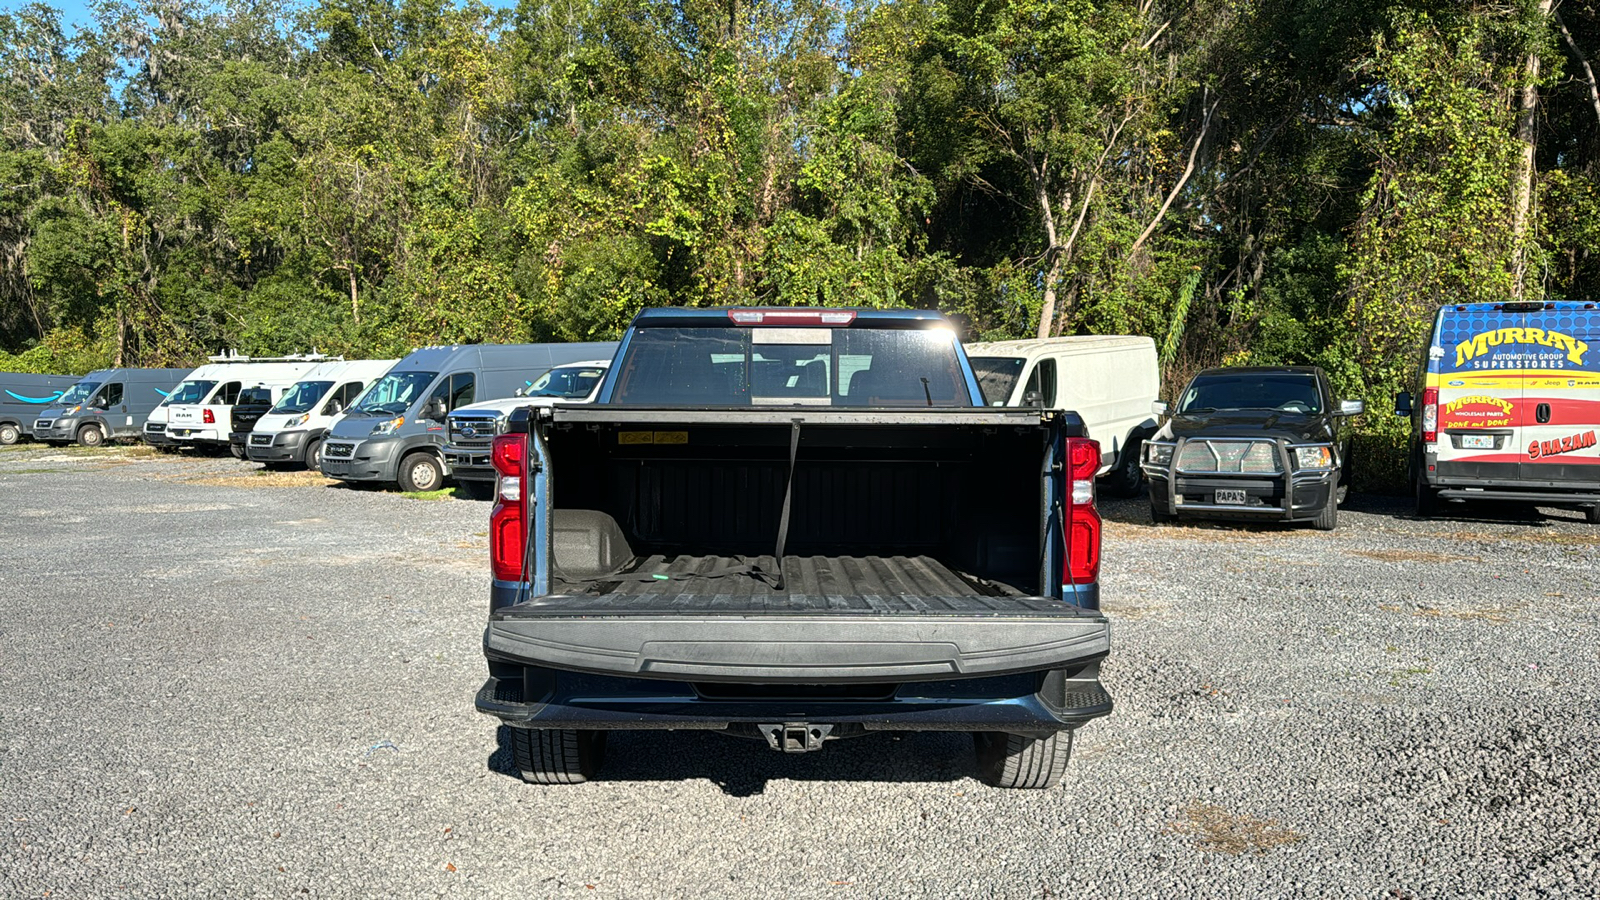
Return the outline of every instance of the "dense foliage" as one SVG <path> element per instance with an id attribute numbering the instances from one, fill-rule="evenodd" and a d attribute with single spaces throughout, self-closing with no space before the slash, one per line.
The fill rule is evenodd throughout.
<path id="1" fill-rule="evenodd" d="M 1600 9 L 1593 0 L 1456 3 L 1415 0 L 525 0 L 509 10 L 450 0 L 110 1 L 87 29 L 66 28 L 48 6 L 23 5 L 0 19 L 0 368 L 77 369 L 101 363 L 186 364 L 218 350 L 396 355 L 420 343 L 613 337 L 641 305 L 787 304 L 912 305 L 962 314 L 983 338 L 1090 332 L 1137 332 L 1155 337 L 1173 379 L 1197 365 L 1229 361 L 1320 363 L 1380 409 L 1405 375 L 1433 306 L 1446 301 L 1590 297 L 1600 272 L 1600 97 L 1591 56 L 1600 52 Z"/>

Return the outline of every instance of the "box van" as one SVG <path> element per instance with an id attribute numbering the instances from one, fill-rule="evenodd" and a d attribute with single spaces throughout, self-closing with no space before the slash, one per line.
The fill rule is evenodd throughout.
<path id="1" fill-rule="evenodd" d="M 593 401 L 611 363 L 608 358 L 564 364 L 553 368 L 533 380 L 513 397 L 469 404 L 451 412 L 446 419 L 446 444 L 443 451 L 445 461 L 458 488 L 474 499 L 490 499 L 497 476 L 490 459 L 490 447 L 495 436 L 504 433 L 510 412 L 523 407 L 550 406 L 559 403 L 585 403 Z"/>
<path id="2" fill-rule="evenodd" d="M 115 368 L 92 372 L 80 379 L 33 423 L 34 439 L 57 445 L 75 441 L 84 446 L 98 446 L 108 441 L 138 437 L 150 413 L 160 405 L 189 369 Z"/>
<path id="3" fill-rule="evenodd" d="M 192 370 L 166 401 L 164 431 L 160 420 L 147 423 L 144 436 L 148 443 L 173 447 L 197 446 L 228 447 L 232 424 L 232 408 L 245 388 L 259 386 L 271 388 L 290 386 L 318 364 L 337 358 L 316 355 L 267 358 L 228 355 L 210 357 L 208 363 Z"/>
<path id="4" fill-rule="evenodd" d="M 339 480 L 396 483 L 409 492 L 439 489 L 447 473 L 442 456 L 446 415 L 455 408 L 479 401 L 509 397 L 540 374 L 561 363 L 611 356 L 616 343 L 578 343 L 570 344 L 474 345 L 423 348 L 412 352 L 367 390 L 358 403 L 331 427 L 322 447 L 322 473 Z"/>
<path id="5" fill-rule="evenodd" d="M 333 422 L 356 403 L 368 386 L 392 369 L 397 359 L 339 361 L 323 363 L 309 372 L 286 392 L 271 409 L 255 422 L 247 441 L 246 453 L 249 459 L 271 466 L 302 464 L 316 471 L 324 437 Z"/>
<path id="6" fill-rule="evenodd" d="M 1450 304 L 1439 309 L 1418 375 L 1419 399 L 1406 392 L 1397 397 L 1396 414 L 1412 418 L 1410 477 L 1418 516 L 1437 514 L 1441 502 L 1477 499 L 1511 500 L 1584 509 L 1589 522 L 1600 524 L 1600 311 L 1593 302 Z"/>
<path id="7" fill-rule="evenodd" d="M 1159 428 L 1151 408 L 1160 396 L 1160 368 L 1153 339 L 1141 336 L 1094 335 L 966 344 L 965 348 L 989 406 L 1032 406 L 1028 396 L 1038 393 L 1037 404 L 1047 408 L 1074 411 L 1083 419 L 1090 437 L 1100 442 L 1102 455 L 1101 476 L 1108 490 L 1123 497 L 1137 496 L 1142 486 L 1141 444 Z"/>
<path id="8" fill-rule="evenodd" d="M 80 380 L 78 376 L 0 372 L 0 445 L 12 445 L 32 435 L 33 424 L 41 411 L 54 404 L 65 391 Z"/>

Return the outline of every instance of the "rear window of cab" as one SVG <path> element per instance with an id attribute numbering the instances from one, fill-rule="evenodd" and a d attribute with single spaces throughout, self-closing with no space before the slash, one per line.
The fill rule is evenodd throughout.
<path id="1" fill-rule="evenodd" d="M 803 405 L 808 406 L 964 407 L 972 405 L 952 333 L 946 329 L 771 327 L 662 327 L 636 327 L 620 365 L 610 401 L 615 404 L 677 406 Z"/>

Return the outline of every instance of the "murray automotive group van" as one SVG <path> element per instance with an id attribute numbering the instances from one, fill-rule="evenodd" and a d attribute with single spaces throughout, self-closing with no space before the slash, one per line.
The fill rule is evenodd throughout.
<path id="1" fill-rule="evenodd" d="M 228 355 L 211 357 L 208 363 L 190 372 L 164 404 L 165 421 L 157 417 L 145 425 L 144 440 L 158 447 L 210 446 L 227 448 L 232 427 L 232 409 L 242 391 L 249 387 L 283 388 L 293 384 L 317 365 L 335 358 L 318 355 L 264 358 Z"/>
<path id="2" fill-rule="evenodd" d="M 1397 397 L 1396 414 L 1412 418 L 1411 480 L 1418 515 L 1437 514 L 1441 501 L 1489 499 L 1583 508 L 1590 522 L 1600 524 L 1600 334 L 1600 311 L 1593 302 L 1531 302 L 1521 303 L 1449 305 L 1439 309 L 1420 369 L 1420 399 L 1406 393 Z"/>
<path id="3" fill-rule="evenodd" d="M 538 375 L 560 364 L 610 356 L 615 350 L 615 343 L 575 343 L 571 344 L 476 345 L 422 348 L 411 353 L 368 389 L 357 404 L 332 426 L 322 446 L 322 473 L 339 480 L 397 483 L 406 491 L 425 491 L 440 488 L 447 473 L 442 456 L 446 416 L 450 411 L 470 403 L 513 396 L 517 389 L 527 387 Z"/>
<path id="4" fill-rule="evenodd" d="M 33 435 L 36 440 L 58 445 L 75 441 L 83 446 L 98 446 L 108 441 L 137 438 L 149 417 L 189 370 L 183 369 L 115 368 L 88 373 L 63 394 L 53 406 L 43 411 L 33 425 Z"/>
<path id="5" fill-rule="evenodd" d="M 965 348 L 989 406 L 1039 406 L 1076 412 L 1084 421 L 1089 437 L 1099 441 L 1103 452 L 1100 473 L 1108 489 L 1124 497 L 1136 496 L 1142 486 L 1141 443 L 1159 428 L 1151 410 L 1160 393 L 1160 370 L 1154 341 L 1148 337 L 1104 335 L 966 344 Z"/>
<path id="6" fill-rule="evenodd" d="M 31 437 L 33 424 L 41 411 L 56 403 L 65 391 L 80 380 L 78 376 L 0 372 L 0 445 L 16 444 L 25 437 Z"/>
<path id="7" fill-rule="evenodd" d="M 324 439 L 331 424 L 356 402 L 369 386 L 392 368 L 397 361 L 391 359 L 335 361 L 324 363 L 313 369 L 287 391 L 277 403 L 257 421 L 248 437 L 246 451 L 249 459 L 269 465 L 303 465 L 316 470 Z"/>

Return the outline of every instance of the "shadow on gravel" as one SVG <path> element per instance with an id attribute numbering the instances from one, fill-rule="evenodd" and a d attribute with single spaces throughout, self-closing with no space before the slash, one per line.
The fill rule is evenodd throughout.
<path id="1" fill-rule="evenodd" d="M 1426 520 L 1416 518 L 1411 498 L 1384 494 L 1352 493 L 1340 507 L 1342 512 L 1390 517 L 1417 522 L 1422 521 L 1513 524 L 1541 527 L 1585 522 L 1583 511 L 1548 507 L 1536 508 L 1528 504 L 1509 501 L 1443 501 L 1438 515 Z M 1267 534 L 1306 531 L 1307 525 L 1240 520 L 1180 519 L 1177 523 L 1157 526 L 1151 520 L 1148 500 L 1141 498 L 1132 500 L 1102 499 L 1098 508 L 1106 521 L 1156 531 L 1171 529 L 1192 529 Z"/>
<path id="2" fill-rule="evenodd" d="M 802 754 L 782 754 L 760 742 L 708 733 L 614 731 L 608 736 L 605 757 L 594 782 L 710 780 L 729 796 L 745 797 L 762 794 L 770 781 L 951 782 L 975 776 L 976 764 L 972 740 L 968 735 L 939 733 L 872 734 L 841 741 L 831 741 L 820 751 Z M 514 765 L 508 726 L 497 729 L 498 749 L 486 759 L 489 770 L 514 779 L 521 779 Z"/>

